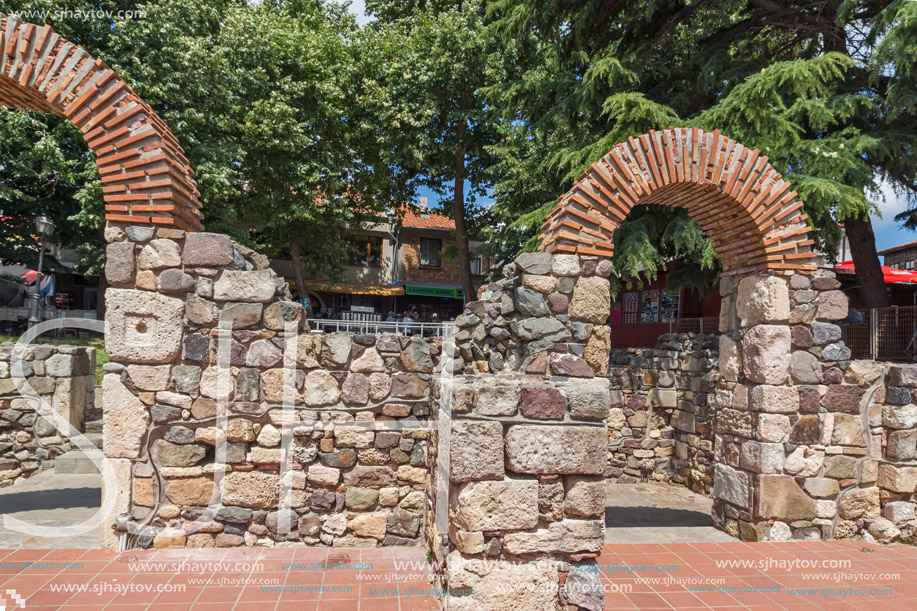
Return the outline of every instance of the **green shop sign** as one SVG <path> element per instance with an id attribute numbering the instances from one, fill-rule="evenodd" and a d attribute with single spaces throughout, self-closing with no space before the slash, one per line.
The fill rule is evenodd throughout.
<path id="1" fill-rule="evenodd" d="M 405 285 L 405 295 L 414 295 L 440 297 L 458 299 L 463 299 L 462 288 L 449 288 L 435 287 L 417 286 Z"/>

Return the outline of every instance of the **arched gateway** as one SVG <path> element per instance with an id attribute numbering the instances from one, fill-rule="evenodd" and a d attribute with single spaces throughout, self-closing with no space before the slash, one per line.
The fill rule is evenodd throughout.
<path id="1" fill-rule="evenodd" d="M 191 169 L 179 143 L 160 117 L 105 63 L 92 57 L 82 48 L 59 36 L 51 27 L 22 22 L 17 16 L 0 15 L 0 104 L 10 108 L 52 113 L 68 119 L 81 131 L 90 149 L 95 153 L 104 188 L 106 217 L 108 221 L 136 224 L 150 224 L 188 230 L 202 230 L 199 196 Z"/>
<path id="2" fill-rule="evenodd" d="M 542 227 L 541 249 L 553 253 L 571 253 L 609 257 L 613 254 L 612 234 L 633 207 L 639 204 L 656 204 L 685 208 L 712 241 L 723 265 L 725 276 L 761 270 L 814 270 L 812 244 L 807 235 L 806 215 L 790 186 L 760 153 L 720 134 L 718 130 L 708 133 L 695 128 L 670 128 L 659 132 L 653 131 L 615 146 L 608 154 L 592 165 L 560 199 Z"/>
<path id="3" fill-rule="evenodd" d="M 694 129 L 669 129 L 629 139 L 593 165 L 561 199 L 543 227 L 542 252 L 523 254 L 457 318 L 456 348 L 388 334 L 351 337 L 303 333 L 302 313 L 265 261 L 223 235 L 201 232 L 199 196 L 181 147 L 160 118 L 112 70 L 51 30 L 0 14 L 0 104 L 62 115 L 78 126 L 99 160 L 109 225 L 106 347 L 116 370 L 104 376 L 105 453 L 118 475 L 117 509 L 155 532 L 155 545 L 232 546 L 292 541 L 339 546 L 427 544 L 446 565 L 441 582 L 475 595 L 445 597 L 451 610 L 505 608 L 507 599 L 525 609 L 604 608 L 598 571 L 584 569 L 602 548 L 608 413 L 624 403 L 609 385 L 609 280 L 613 232 L 636 204 L 684 206 L 712 240 L 724 266 L 716 408 L 713 487 L 717 525 L 742 538 L 851 536 L 857 519 L 881 514 L 879 488 L 906 488 L 889 466 L 870 459 L 877 447 L 865 428 L 867 403 L 884 372 L 878 366 L 853 368 L 835 322 L 847 316 L 847 303 L 834 278 L 816 270 L 800 201 L 764 157 L 723 136 Z M 287 509 L 280 509 L 278 491 L 288 459 L 277 446 L 292 423 L 301 428 Z M 228 417 L 226 464 L 214 465 L 217 417 Z M 825 462 L 842 453 L 844 474 L 832 480 Z M 217 381 L 238 371 L 227 395 Z M 106 523 L 102 529 L 105 546 L 117 544 Z M 318 420 L 334 420 L 335 427 L 311 430 Z M 484 569 L 469 562 L 508 560 Z M 901 373 L 900 386 L 917 385 Z M 209 476 L 226 475 L 220 487 Z"/>

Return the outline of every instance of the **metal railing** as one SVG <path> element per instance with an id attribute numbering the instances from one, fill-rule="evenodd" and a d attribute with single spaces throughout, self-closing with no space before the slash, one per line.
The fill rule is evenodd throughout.
<path id="1" fill-rule="evenodd" d="M 453 322 L 434 323 L 430 322 L 416 322 L 372 321 L 366 320 L 360 321 L 332 319 L 307 319 L 311 332 L 330 333 L 341 331 L 361 334 L 394 333 L 406 335 L 420 335 L 426 337 L 443 337 L 448 335 Z"/>
<path id="2" fill-rule="evenodd" d="M 719 321 L 719 317 L 699 317 L 695 318 L 680 318 L 669 321 L 669 333 L 696 333 L 705 334 L 718 332 Z"/>
<path id="3" fill-rule="evenodd" d="M 917 361 L 917 307 L 911 306 L 873 309 L 852 310 L 846 320 L 841 323 L 843 340 L 851 352 L 853 359 L 864 359 L 902 361 Z"/>

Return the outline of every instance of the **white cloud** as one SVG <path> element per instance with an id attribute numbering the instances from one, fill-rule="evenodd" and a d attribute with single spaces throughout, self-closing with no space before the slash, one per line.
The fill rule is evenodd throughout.
<path id="1" fill-rule="evenodd" d="M 871 217 L 874 229 L 879 230 L 895 225 L 894 217 L 899 213 L 907 210 L 907 197 L 903 194 L 896 194 L 888 181 L 883 180 L 879 182 L 879 190 L 877 194 L 872 194 L 871 200 L 876 203 L 881 213 L 881 218 L 874 214 Z"/>
<path id="2" fill-rule="evenodd" d="M 361 26 L 367 24 L 369 20 L 365 13 L 365 0 L 352 0 L 349 4 L 348 11 L 355 15 L 357 21 Z M 348 0 L 338 0 L 338 4 L 346 4 Z"/>

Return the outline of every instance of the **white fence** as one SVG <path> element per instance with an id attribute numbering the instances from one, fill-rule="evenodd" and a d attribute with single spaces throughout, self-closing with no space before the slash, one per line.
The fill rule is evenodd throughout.
<path id="1" fill-rule="evenodd" d="M 414 322 L 410 323 L 389 321 L 365 321 L 326 319 L 308 319 L 308 323 L 312 332 L 323 333 L 330 333 L 339 331 L 363 334 L 390 333 L 397 333 L 405 335 L 421 335 L 426 337 L 447 336 L 454 323 L 450 322 L 433 323 L 429 322 Z"/>

